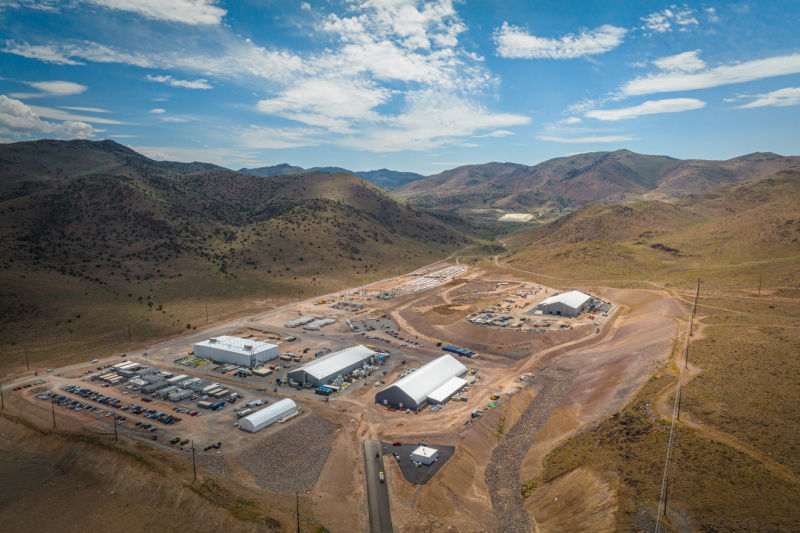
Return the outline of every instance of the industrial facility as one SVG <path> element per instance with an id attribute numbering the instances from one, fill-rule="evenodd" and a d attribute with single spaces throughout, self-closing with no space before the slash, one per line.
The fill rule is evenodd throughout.
<path id="1" fill-rule="evenodd" d="M 410 458 L 413 461 L 426 465 L 430 465 L 438 459 L 439 453 L 437 449 L 421 445 L 412 451 Z"/>
<path id="2" fill-rule="evenodd" d="M 325 355 L 307 363 L 295 370 L 290 371 L 287 375 L 289 382 L 303 385 L 320 386 L 330 384 L 339 377 L 343 377 L 362 367 L 371 363 L 378 363 L 375 359 L 376 352 L 362 345 L 358 345 Z"/>
<path id="3" fill-rule="evenodd" d="M 288 397 L 279 401 L 245 417 L 239 423 L 239 428 L 245 431 L 254 433 L 261 430 L 278 421 L 284 420 L 298 413 L 297 404 Z"/>
<path id="4" fill-rule="evenodd" d="M 279 349 L 277 345 L 253 340 L 227 336 L 221 336 L 194 344 L 194 355 L 220 363 L 231 363 L 245 367 L 253 367 L 270 360 L 277 358 L 279 354 Z"/>
<path id="5" fill-rule="evenodd" d="M 572 317 L 576 317 L 587 308 L 587 304 L 591 301 L 591 296 L 576 290 L 562 293 L 550 297 L 544 300 L 533 308 L 532 312 L 535 314 L 545 314 Z"/>
<path id="6" fill-rule="evenodd" d="M 416 410 L 420 409 L 429 403 L 436 404 L 443 404 L 462 388 L 466 385 L 467 381 L 461 378 L 467 371 L 466 367 L 450 355 L 443 355 L 404 377 L 376 394 L 375 401 L 379 404 Z"/>

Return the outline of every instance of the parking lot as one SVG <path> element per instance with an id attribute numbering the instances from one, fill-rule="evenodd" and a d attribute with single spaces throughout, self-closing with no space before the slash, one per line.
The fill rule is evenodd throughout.
<path id="1" fill-rule="evenodd" d="M 384 456 L 388 454 L 393 456 L 405 478 L 409 482 L 422 485 L 427 483 L 444 465 L 455 453 L 455 446 L 449 446 L 429 445 L 438 450 L 439 455 L 435 462 L 430 465 L 426 465 L 413 462 L 410 457 L 412 452 L 419 446 L 424 443 L 405 444 L 387 443 L 382 443 Z"/>

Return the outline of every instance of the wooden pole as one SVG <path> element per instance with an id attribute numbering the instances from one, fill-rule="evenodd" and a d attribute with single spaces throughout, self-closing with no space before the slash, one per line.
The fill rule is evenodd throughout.
<path id="1" fill-rule="evenodd" d="M 4 399 L 2 389 L 2 385 L 0 382 L 0 409 L 4 409 Z"/>
<path id="2" fill-rule="evenodd" d="M 54 406 L 54 400 L 51 400 L 52 415 L 53 421 L 53 431 L 55 431 L 56 427 L 55 411 Z"/>
<path id="3" fill-rule="evenodd" d="M 29 356 L 27 346 L 25 348 L 25 352 L 26 364 L 27 370 L 30 370 L 29 361 Z"/>
<path id="4" fill-rule="evenodd" d="M 197 479 L 196 469 L 195 452 L 195 448 L 192 439 L 191 443 L 192 447 L 192 455 L 193 467 L 194 481 L 198 480 Z"/>
<path id="5" fill-rule="evenodd" d="M 113 415 L 112 416 L 112 420 L 114 428 L 114 431 L 115 441 L 118 441 L 117 426 L 117 419 L 115 411 L 115 409 L 112 405 L 112 411 Z"/>

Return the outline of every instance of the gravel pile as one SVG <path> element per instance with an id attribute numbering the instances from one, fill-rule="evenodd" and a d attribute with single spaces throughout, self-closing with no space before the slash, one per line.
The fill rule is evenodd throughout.
<path id="1" fill-rule="evenodd" d="M 485 474 L 485 479 L 490 491 L 496 530 L 503 533 L 529 533 L 532 528 L 531 520 L 523 505 L 519 475 L 521 463 L 539 431 L 568 391 L 572 378 L 571 372 L 548 369 L 538 374 L 535 379 L 535 384 L 541 386 L 540 391 L 519 419 L 495 449 Z"/>
<path id="2" fill-rule="evenodd" d="M 256 483 L 261 487 L 272 492 L 287 493 L 301 492 L 313 488 L 323 468 L 335 438 L 336 424 L 316 414 L 311 415 L 291 422 L 274 434 L 260 440 L 240 455 L 239 462 L 256 477 Z"/>

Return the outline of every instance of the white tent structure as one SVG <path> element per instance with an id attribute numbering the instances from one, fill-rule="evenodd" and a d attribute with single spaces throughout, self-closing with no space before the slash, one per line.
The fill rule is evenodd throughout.
<path id="1" fill-rule="evenodd" d="M 295 402 L 288 397 L 279 401 L 243 418 L 239 423 L 240 429 L 254 433 L 270 425 L 275 422 L 286 418 L 297 413 L 297 406 Z"/>
<path id="2" fill-rule="evenodd" d="M 550 297 L 544 300 L 534 307 L 534 311 L 540 311 L 544 314 L 572 317 L 579 315 L 585 308 L 592 296 L 573 289 L 572 291 L 561 293 Z"/>
<path id="3" fill-rule="evenodd" d="M 432 394 L 437 393 L 439 397 L 445 396 L 448 398 L 464 385 L 465 381 L 453 390 L 457 383 L 451 379 L 462 376 L 466 373 L 467 368 L 453 357 L 446 354 L 428 363 L 416 371 L 404 377 L 376 394 L 376 403 L 417 410 L 425 406 L 431 400 L 442 403 L 431 398 Z M 447 390 L 451 392 L 447 396 Z"/>
<path id="4" fill-rule="evenodd" d="M 345 376 L 366 363 L 377 353 L 361 344 L 346 349 L 328 354 L 311 361 L 292 371 L 287 374 L 289 380 L 302 384 L 310 384 L 316 386 L 329 384 L 335 380 L 337 376 Z"/>

